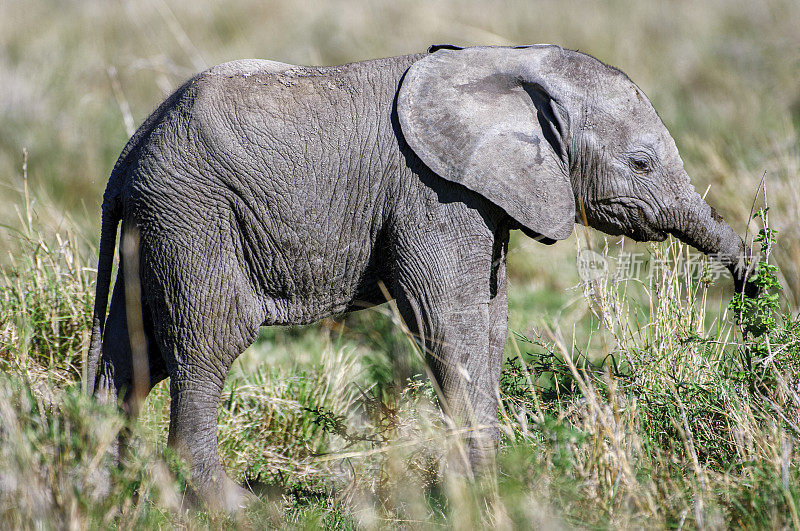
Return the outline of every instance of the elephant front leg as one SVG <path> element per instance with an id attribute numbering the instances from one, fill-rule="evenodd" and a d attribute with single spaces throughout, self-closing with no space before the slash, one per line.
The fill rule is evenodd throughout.
<path id="1" fill-rule="evenodd" d="M 462 444 L 457 447 L 459 466 L 473 473 L 480 473 L 492 465 L 499 432 L 497 426 L 497 393 L 501 357 L 491 345 L 491 332 L 495 317 L 490 318 L 489 259 L 485 268 L 469 268 L 470 273 L 444 274 L 440 264 L 417 262 L 405 277 L 401 276 L 396 287 L 398 308 L 407 325 L 424 351 L 445 413 L 459 433 Z M 486 275 L 475 272 L 484 270 Z"/>
<path id="2" fill-rule="evenodd" d="M 491 383 L 491 388 L 494 399 L 491 413 L 487 412 L 491 422 L 490 436 L 482 440 L 484 447 L 473 450 L 475 467 L 483 469 L 494 466 L 494 459 L 500 437 L 497 408 L 499 399 L 499 385 L 501 374 L 508 328 L 508 310 L 506 264 L 506 257 L 508 241 L 508 235 L 507 231 L 496 240 L 492 266 L 492 273 L 490 286 L 491 292 L 488 306 L 489 354 L 486 369 L 487 380 Z"/>

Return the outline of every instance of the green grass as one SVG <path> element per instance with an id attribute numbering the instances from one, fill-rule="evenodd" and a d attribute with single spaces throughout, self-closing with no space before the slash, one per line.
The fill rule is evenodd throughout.
<path id="1" fill-rule="evenodd" d="M 35 1 L 0 4 L 0 266 L 0 526 L 5 527 L 303 527 L 538 527 L 800 528 L 800 325 L 796 319 L 800 290 L 800 162 L 798 92 L 800 6 L 792 2 L 614 2 L 593 5 L 577 2 L 505 2 L 490 9 L 478 2 L 281 3 L 246 0 L 232 4 L 161 1 L 112 3 Z M 706 284 L 671 270 L 623 283 L 606 278 L 583 284 L 577 276 L 576 249 L 587 247 L 614 257 L 623 251 L 642 252 L 652 261 L 686 255 L 687 248 L 675 242 L 644 246 L 577 229 L 570 239 L 548 248 L 515 234 L 509 259 L 510 328 L 499 415 L 504 435 L 497 484 L 471 484 L 444 472 L 460 443 L 443 422 L 420 361 L 387 306 L 306 327 L 266 329 L 233 367 L 220 408 L 218 440 L 227 472 L 257 493 L 260 503 L 237 517 L 180 510 L 188 469 L 165 447 L 169 399 L 165 383 L 151 392 L 138 422 L 127 425 L 114 407 L 99 406 L 79 389 L 93 300 L 99 203 L 106 176 L 128 136 L 128 122 L 139 123 L 169 91 L 198 69 L 232 58 L 261 57 L 306 64 L 328 64 L 417 51 L 438 42 L 477 44 L 554 42 L 586 51 L 625 70 L 648 94 L 674 136 L 696 186 L 738 231 L 756 235 L 760 221 L 748 219 L 754 192 L 765 170 L 771 227 L 779 231 L 769 259 L 776 267 L 776 301 L 730 310 L 730 280 Z M 129 449 L 115 466 L 111 450 L 120 431 L 127 433 Z"/>

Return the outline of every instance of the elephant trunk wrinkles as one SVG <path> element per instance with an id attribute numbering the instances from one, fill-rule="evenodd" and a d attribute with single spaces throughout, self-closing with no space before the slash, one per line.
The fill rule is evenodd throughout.
<path id="1" fill-rule="evenodd" d="M 694 247 L 725 265 L 732 275 L 737 293 L 743 290 L 750 296 L 756 296 L 758 292 L 757 288 L 747 280 L 752 271 L 748 271 L 752 258 L 741 237 L 726 223 L 722 217 L 694 191 L 692 196 L 674 211 L 670 217 L 671 221 L 665 229 L 683 242 Z"/>

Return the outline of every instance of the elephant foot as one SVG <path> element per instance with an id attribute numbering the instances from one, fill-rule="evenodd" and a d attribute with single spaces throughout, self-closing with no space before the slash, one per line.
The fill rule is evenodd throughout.
<path id="1" fill-rule="evenodd" d="M 229 514 L 234 514 L 244 509 L 258 501 L 258 497 L 248 490 L 242 487 L 230 479 L 226 474 L 222 473 L 222 478 L 209 482 L 204 485 L 194 485 L 190 486 L 184 499 L 183 510 L 190 508 L 203 508 L 211 512 L 221 512 Z"/>
<path id="2" fill-rule="evenodd" d="M 484 478 L 493 478 L 496 472 L 496 457 L 499 439 L 494 428 L 475 432 L 463 438 L 451 451 L 448 461 L 448 468 L 451 474 L 470 480 L 480 480 Z"/>
<path id="3" fill-rule="evenodd" d="M 472 475 L 474 478 L 491 477 L 496 473 L 496 458 L 499 441 L 499 437 L 495 429 L 480 431 L 467 439 L 466 444 L 467 455 Z"/>

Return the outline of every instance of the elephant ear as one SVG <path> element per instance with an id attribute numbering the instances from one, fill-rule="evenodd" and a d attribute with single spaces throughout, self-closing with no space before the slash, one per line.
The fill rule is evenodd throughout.
<path id="1" fill-rule="evenodd" d="M 442 178 L 462 185 L 490 200 L 518 222 L 527 234 L 560 241 L 571 234 L 575 218 L 575 197 L 570 183 L 566 149 L 569 119 L 547 79 L 545 59 L 548 54 L 559 53 L 562 49 L 552 46 L 534 46 L 525 48 L 478 47 L 459 50 L 439 49 L 413 64 L 404 76 L 397 98 L 397 113 L 403 135 L 409 146 L 428 167 Z"/>

